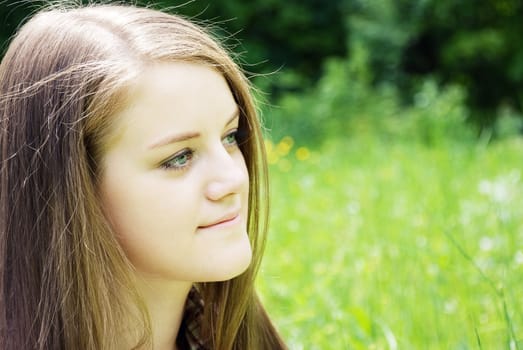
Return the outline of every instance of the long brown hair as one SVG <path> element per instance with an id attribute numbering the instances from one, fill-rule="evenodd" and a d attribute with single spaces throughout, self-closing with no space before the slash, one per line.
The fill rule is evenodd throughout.
<path id="1" fill-rule="evenodd" d="M 250 192 L 248 229 L 253 251 L 253 259 L 248 271 L 230 281 L 198 284 L 205 305 L 202 333 L 213 349 L 280 349 L 285 348 L 256 295 L 254 283 L 264 248 L 268 198 L 266 162 L 261 131 L 248 81 L 223 47 L 202 28 L 178 16 L 139 7 L 106 4 L 42 10 L 24 25 L 12 41 L 0 66 L 0 349 L 116 349 L 121 317 L 130 317 L 128 300 L 138 307 L 137 324 L 144 331 L 136 348 L 151 346 L 151 331 L 147 312 L 130 276 L 132 267 L 112 233 L 99 204 L 97 189 L 98 164 L 103 156 L 103 146 L 111 135 L 112 117 L 126 102 L 126 90 L 150 62 L 189 61 L 211 66 L 221 72 L 227 81 L 241 111 L 240 130 L 243 135 L 241 147 L 250 174 Z"/>

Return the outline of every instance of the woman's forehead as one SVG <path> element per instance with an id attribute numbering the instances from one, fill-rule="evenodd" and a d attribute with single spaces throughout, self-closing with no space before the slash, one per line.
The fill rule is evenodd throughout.
<path id="1" fill-rule="evenodd" d="M 204 65 L 184 62 L 174 62 L 152 66 L 145 71 L 130 90 L 126 99 L 127 103 L 120 112 L 113 116 L 114 129 L 112 140 L 126 136 L 129 142 L 145 142 L 152 143 L 168 131 L 194 132 L 217 120 L 221 122 L 223 118 L 229 119 L 239 113 L 238 107 L 229 87 L 222 74 L 214 69 Z"/>

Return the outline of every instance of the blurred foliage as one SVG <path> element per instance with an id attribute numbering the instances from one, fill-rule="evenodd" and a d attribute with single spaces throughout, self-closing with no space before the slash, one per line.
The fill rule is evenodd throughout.
<path id="1" fill-rule="evenodd" d="M 436 146 L 448 142 L 469 143 L 476 139 L 477 130 L 466 122 L 470 112 L 465 103 L 467 93 L 460 85 L 450 85 L 440 88 L 433 79 L 425 79 L 414 93 L 413 103 L 408 105 L 402 104 L 399 97 L 400 93 L 396 86 L 384 83 L 377 87 L 370 86 L 367 52 L 362 48 L 360 52 L 353 55 L 351 61 L 336 59 L 327 61 L 324 74 L 315 87 L 303 93 L 287 93 L 279 99 L 274 106 L 267 106 L 264 114 L 268 116 L 266 124 L 269 129 L 268 133 L 273 140 L 278 140 L 287 135 L 293 137 L 298 143 L 318 147 L 323 143 L 325 137 L 344 138 L 352 138 L 356 136 L 379 134 L 381 138 L 393 142 L 409 139 L 414 140 L 429 146 Z M 512 122 L 504 122 L 504 129 L 514 125 L 514 115 L 507 110 L 506 115 Z M 500 134 L 510 132 L 506 130 Z"/>
<path id="2" fill-rule="evenodd" d="M 150 1 L 134 0 L 129 2 L 169 9 L 204 23 L 216 23 L 220 29 L 217 34 L 228 39 L 227 44 L 241 56 L 240 61 L 260 88 L 270 94 L 272 102 L 284 100 L 288 102 L 302 93 L 311 100 L 313 91 L 320 92 L 335 105 L 347 105 L 348 113 L 339 113 L 330 117 L 343 119 L 360 107 L 349 104 L 361 104 L 376 97 L 381 100 L 388 92 L 383 87 L 393 87 L 394 103 L 416 106 L 416 94 L 430 80 L 444 91 L 446 86 L 459 86 L 466 106 L 470 111 L 466 116 L 484 131 L 488 130 L 492 134 L 500 111 L 511 111 L 511 118 L 520 118 L 523 107 L 523 53 L 521 17 L 523 13 L 523 3 L 519 0 L 472 0 L 450 1 L 424 0 L 292 0 L 283 2 L 276 0 L 224 0 L 220 1 L 200 0 L 166 0 Z M 0 1 L 0 39 L 4 44 L 24 17 L 42 1 Z M 334 61 L 349 61 L 348 75 L 344 73 L 345 82 L 335 75 Z M 327 89 L 350 89 L 337 92 L 332 96 L 325 96 Z M 322 123 L 326 116 L 311 115 Z M 391 114 L 386 109 L 378 114 Z M 355 75 L 360 81 L 353 81 Z"/>
<path id="3" fill-rule="evenodd" d="M 464 0 L 462 1 L 431 1 L 423 15 L 419 27 L 405 51 L 402 70 L 409 74 L 435 74 L 444 82 L 460 83 L 468 92 L 468 101 L 475 113 L 474 118 L 483 125 L 492 125 L 497 115 L 494 111 L 501 103 L 508 104 L 521 111 L 523 104 L 523 45 L 520 38 L 523 33 L 521 18 L 523 11 L 523 3 L 519 0 L 488 0 L 482 1 Z"/>

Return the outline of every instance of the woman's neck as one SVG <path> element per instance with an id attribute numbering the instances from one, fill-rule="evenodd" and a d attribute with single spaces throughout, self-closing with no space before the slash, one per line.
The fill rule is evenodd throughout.
<path id="1" fill-rule="evenodd" d="M 143 299 L 149 314 L 151 323 L 153 347 L 154 350 L 171 350 L 176 349 L 176 340 L 183 317 L 184 308 L 187 297 L 192 285 L 190 282 L 167 281 L 163 279 L 148 278 L 140 278 L 137 282 L 137 288 Z"/>

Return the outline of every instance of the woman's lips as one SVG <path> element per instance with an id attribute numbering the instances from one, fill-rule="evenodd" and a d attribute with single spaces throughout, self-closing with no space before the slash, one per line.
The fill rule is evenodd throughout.
<path id="1" fill-rule="evenodd" d="M 230 226 L 236 224 L 240 221 L 240 215 L 238 214 L 233 214 L 235 215 L 230 215 L 223 218 L 219 219 L 213 223 L 205 225 L 199 226 L 198 229 L 203 229 L 214 228 Z"/>

